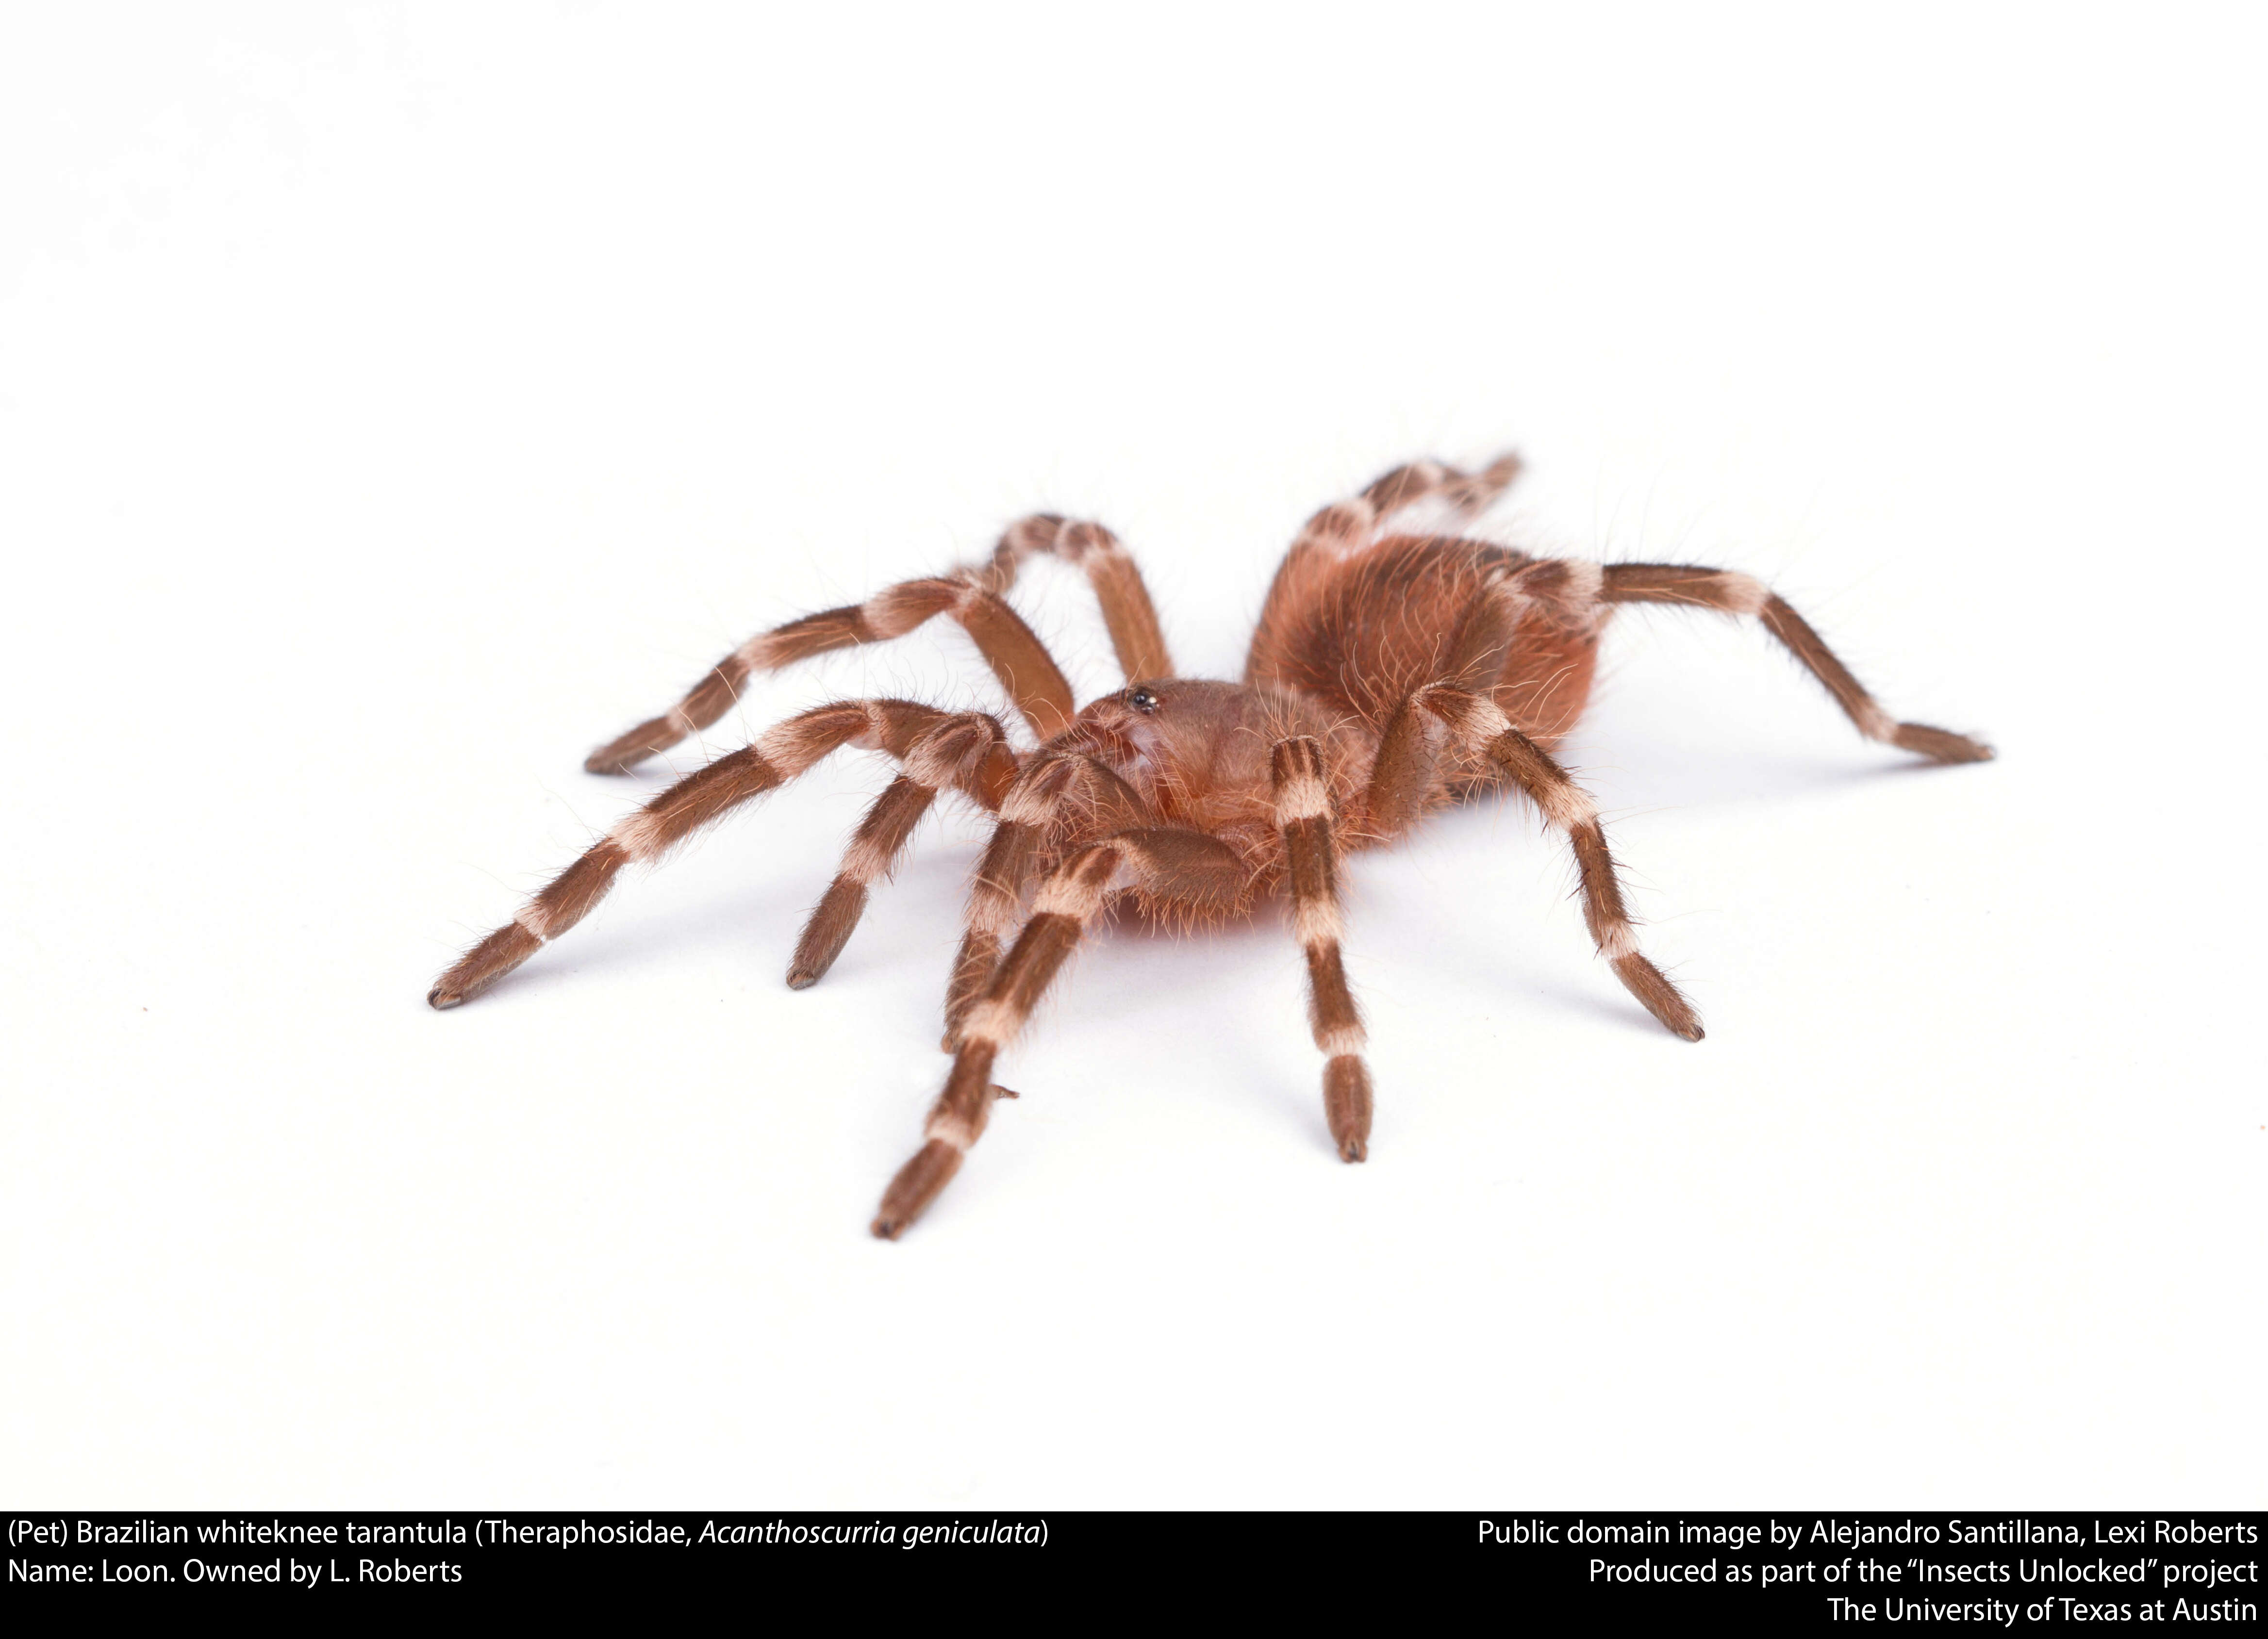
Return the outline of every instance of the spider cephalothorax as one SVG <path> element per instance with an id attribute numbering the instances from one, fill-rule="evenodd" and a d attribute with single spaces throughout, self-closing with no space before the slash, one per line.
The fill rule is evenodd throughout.
<path id="1" fill-rule="evenodd" d="M 1041 514 L 1011 526 L 986 563 L 890 587 L 862 605 L 816 614 L 757 636 L 726 658 L 677 706 L 592 754 L 591 772 L 622 772 L 723 717 L 747 676 L 834 649 L 895 637 L 940 614 L 956 620 L 975 641 L 1038 743 L 1018 750 L 998 717 L 885 699 L 835 702 L 797 715 L 665 790 L 625 820 L 439 979 L 428 998 L 438 1009 L 469 1000 L 582 917 L 630 861 L 652 859 L 701 827 L 847 746 L 886 753 L 902 771 L 872 805 L 796 946 L 787 982 L 802 989 L 825 974 L 929 805 L 948 790 L 998 817 L 974 878 L 944 1008 L 951 1068 L 919 1150 L 890 1183 L 873 1230 L 894 1238 L 937 1196 L 983 1129 L 996 1095 L 991 1068 L 1102 908 L 1122 898 L 1154 916 L 1194 922 L 1241 915 L 1265 896 L 1287 897 L 1309 970 L 1311 1026 L 1323 1055 L 1326 1123 L 1344 1159 L 1365 1158 L 1373 1107 L 1364 1031 L 1341 964 L 1337 854 L 1395 840 L 1434 809 L 1479 788 L 1516 789 L 1569 841 L 1589 932 L 1620 981 L 1665 1027 L 1690 1040 L 1704 1033 L 1693 1009 L 1639 949 L 1594 803 L 1550 754 L 1587 705 L 1602 628 L 1616 603 L 1669 603 L 1755 616 L 1820 680 L 1863 734 L 1945 763 L 1991 757 L 1976 739 L 1889 717 L 1789 606 L 1746 574 L 1691 566 L 1593 563 L 1544 558 L 1454 533 L 1392 533 L 1387 523 L 1423 503 L 1446 530 L 1493 502 L 1519 471 L 1508 456 L 1475 474 L 1427 461 L 1399 468 L 1309 519 L 1277 571 L 1240 684 L 1176 678 L 1139 571 L 1108 529 Z M 1095 591 L 1128 686 L 1079 709 L 1053 657 L 1004 599 L 1024 559 L 1042 552 L 1078 563 Z"/>

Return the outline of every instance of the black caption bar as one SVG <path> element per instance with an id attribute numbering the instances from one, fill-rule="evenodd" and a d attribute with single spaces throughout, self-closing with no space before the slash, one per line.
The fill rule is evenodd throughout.
<path id="1" fill-rule="evenodd" d="M 1043 1569 L 1238 1569 L 1266 1562 L 1291 1578 L 1420 1575 L 1430 1595 L 1459 1589 L 1591 1620 L 1727 1618 L 1793 1632 L 1882 1626 L 2030 1630 L 2112 1621 L 2258 1625 L 2261 1513 L 1778 1513 L 1225 1514 L 277 1513 L 79 1513 L 26 1510 L 7 1515 L 6 1594 L 97 1603 L 127 1595 L 294 1600 L 317 1605 L 408 1599 L 438 1606 L 489 1595 L 730 1593 L 759 1574 L 772 1586 L 806 1576 L 839 1586 L 846 1571 L 865 1590 L 902 1573 L 933 1591 L 939 1566 L 951 1564 L 957 1585 L 991 1575 L 1019 1580 Z"/>

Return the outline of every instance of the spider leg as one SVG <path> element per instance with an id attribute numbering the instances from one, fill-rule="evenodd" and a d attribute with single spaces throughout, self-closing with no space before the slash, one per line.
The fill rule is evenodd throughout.
<path id="1" fill-rule="evenodd" d="M 1043 553 L 1059 556 L 1083 570 L 1097 599 L 1121 668 L 1128 682 L 1174 677 L 1174 669 L 1145 583 L 1130 554 L 1113 533 L 1098 523 L 1068 520 L 1053 514 L 1037 514 L 1018 521 L 1003 534 L 986 571 L 990 589 L 1004 593 L 1013 582 L 1024 559 Z"/>
<path id="2" fill-rule="evenodd" d="M 1321 746 L 1310 736 L 1279 740 L 1270 751 L 1275 819 L 1285 849 L 1296 932 L 1308 965 L 1311 1028 L 1316 1046 L 1326 1056 L 1324 1100 L 1328 1128 L 1344 1160 L 1365 1160 L 1373 1111 L 1373 1090 L 1363 1053 L 1367 1039 L 1344 974 L 1341 952 L 1342 920 L 1336 864 L 1337 842 Z"/>
<path id="3" fill-rule="evenodd" d="M 1518 475 L 1522 465 L 1518 456 L 1507 452 L 1478 473 L 1469 474 L 1431 459 L 1390 469 L 1355 497 L 1323 507 L 1306 521 L 1277 570 L 1256 629 L 1256 655 L 1263 636 L 1283 624 L 1288 612 L 1310 593 L 1315 582 L 1342 558 L 1370 544 L 1390 515 L 1430 497 L 1447 501 L 1458 518 L 1477 513 L 1494 502 Z"/>
<path id="4" fill-rule="evenodd" d="M 653 860 L 703 827 L 805 772 L 830 753 L 849 744 L 880 749 L 904 759 L 923 732 L 954 720 L 954 715 L 909 701 L 856 699 L 823 705 L 780 723 L 747 747 L 724 756 L 668 788 L 616 826 L 523 907 L 513 920 L 479 943 L 437 981 L 427 999 L 437 1010 L 454 1007 L 479 994 L 579 921 L 603 898 L 622 867 L 634 860 Z M 1002 774 L 988 757 L 989 777 L 999 780 Z"/>
<path id="5" fill-rule="evenodd" d="M 1947 764 L 1992 759 L 1993 747 L 1978 739 L 1927 725 L 1898 722 L 1882 709 L 1798 612 L 1753 577 L 1739 572 L 1690 566 L 1626 563 L 1605 566 L 1601 597 L 1602 603 L 1669 603 L 1758 617 L 1767 630 L 1798 658 L 1829 691 L 1862 735 Z"/>
<path id="6" fill-rule="evenodd" d="M 1460 517 L 1477 513 L 1491 504 L 1514 481 L 1524 465 L 1517 455 L 1507 452 L 1476 474 L 1468 474 L 1434 460 L 1423 460 L 1391 469 L 1361 492 L 1380 519 L 1422 499 L 1437 495 L 1448 503 Z"/>
<path id="7" fill-rule="evenodd" d="M 1155 819 L 1138 794 L 1108 767 L 1084 754 L 1042 753 L 1026 765 L 998 805 L 1000 818 L 972 879 L 962 937 L 946 989 L 945 1049 L 954 1050 L 962 1019 L 984 993 L 1020 915 L 1023 893 L 1040 861 L 1048 835 L 1071 827 L 1089 835 L 1149 826 Z"/>
<path id="8" fill-rule="evenodd" d="M 947 1081 L 927 1117 L 924 1144 L 892 1180 L 871 1228 L 877 1237 L 895 1239 L 943 1191 L 984 1128 L 996 1095 L 990 1075 L 997 1057 L 1012 1040 L 1108 897 L 1125 886 L 1158 899 L 1211 907 L 1233 900 L 1242 893 L 1249 873 L 1229 846 L 1202 833 L 1165 827 L 1130 830 L 1082 848 L 1055 870 L 1042 885 L 1032 915 L 962 1025 Z"/>
<path id="9" fill-rule="evenodd" d="M 717 721 L 729 709 L 750 674 L 777 669 L 830 650 L 900 637 L 940 614 L 962 625 L 1035 735 L 1045 741 L 1066 727 L 1077 709 L 1071 687 L 1043 643 L 1004 599 L 1027 558 L 1046 553 L 1062 557 L 1084 570 L 1100 603 L 1119 659 L 1130 680 L 1170 676 L 1173 671 L 1150 597 L 1133 560 L 1113 533 L 1099 525 L 1038 513 L 1010 526 L 984 564 L 891 585 L 862 604 L 820 612 L 759 635 L 723 658 L 671 710 L 631 730 L 592 753 L 585 765 L 589 773 L 621 773 Z"/>
<path id="10" fill-rule="evenodd" d="M 1045 832 L 1079 771 L 1070 759 L 1050 758 L 1028 767 L 1002 803 L 1001 813 L 971 881 L 962 938 L 954 961 L 946 999 L 944 1048 L 950 1053 L 957 1045 L 961 1023 L 988 987 L 1020 915 L 1024 890 L 1038 862 Z"/>
<path id="11" fill-rule="evenodd" d="M 987 716 L 965 714 L 946 718 L 921 732 L 903 755 L 904 770 L 870 806 L 846 849 L 842 866 L 802 930 L 786 978 L 791 989 L 806 989 L 824 975 L 842 952 L 864 912 L 872 883 L 888 875 L 908 845 L 915 827 L 942 789 L 960 790 L 994 810 L 1016 773 L 1017 761 L 998 724 Z"/>
<path id="12" fill-rule="evenodd" d="M 1492 575 L 1461 613 L 1437 661 L 1432 683 L 1491 695 L 1500 682 L 1522 618 L 1531 606 L 1540 571 L 1558 572 L 1563 566 L 1547 562 Z M 1418 822 L 1436 794 L 1442 724 L 1426 707 L 1427 692 L 1421 687 L 1404 696 L 1388 718 L 1376 754 L 1366 805 L 1371 827 L 1382 837 L 1398 835 Z"/>
<path id="13" fill-rule="evenodd" d="M 589 773 L 622 773 L 720 718 L 738 697 L 743 681 L 754 673 L 770 671 L 832 650 L 902 636 L 936 616 L 946 615 L 963 626 L 1033 731 L 1043 739 L 1061 731 L 1076 712 L 1071 689 L 1051 656 L 1021 618 L 972 570 L 905 582 L 887 588 L 863 604 L 814 614 L 757 636 L 726 656 L 669 712 L 637 726 L 592 753 L 584 765 Z"/>
<path id="14" fill-rule="evenodd" d="M 1586 922 L 1595 944 L 1625 987 L 1670 1031 L 1691 1041 L 1705 1035 L 1697 1015 L 1668 979 L 1640 952 L 1594 801 L 1550 754 L 1515 726 L 1487 695 L 1447 684 L 1433 684 L 1414 692 L 1409 705 L 1438 719 L 1462 746 L 1484 755 L 1523 790 L 1549 822 L 1566 834 L 1577 863 Z"/>

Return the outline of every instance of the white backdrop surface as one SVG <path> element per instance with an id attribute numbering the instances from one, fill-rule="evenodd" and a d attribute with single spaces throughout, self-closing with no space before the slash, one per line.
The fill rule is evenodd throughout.
<path id="1" fill-rule="evenodd" d="M 2268 1102 L 2257 1063 L 2263 327 L 2259 40 L 2243 8 L 897 8 L 281 5 L 18 8 L 0 23 L 0 659 L 8 704 L 0 929 L 1 1484 L 16 1503 L 74 1506 L 2257 1506 Z M 1856 741 L 1826 698 L 1754 628 L 1668 611 L 1618 619 L 1594 714 L 1566 753 L 1602 800 L 1648 938 L 1708 1021 L 1698 1047 L 1660 1032 L 1588 952 L 1565 855 L 1518 806 L 1478 806 L 1350 867 L 1350 965 L 1370 1020 L 1381 1106 L 1370 1163 L 1341 1166 L 1324 1134 L 1298 951 L 1279 918 L 1188 944 L 1118 933 L 1093 946 L 1001 1075 L 1019 1089 L 946 1196 L 900 1245 L 865 1232 L 939 1081 L 937 1001 L 981 827 L 937 819 L 823 984 L 781 984 L 793 937 L 880 770 L 847 757 L 673 858 L 472 1007 L 431 1013 L 431 977 L 644 793 L 798 707 L 850 692 L 998 704 L 967 643 L 946 630 L 766 680 L 703 741 L 628 783 L 579 773 L 586 749 L 662 706 L 750 631 L 982 552 L 1007 518 L 1040 506 L 1108 519 L 1140 555 L 1185 668 L 1232 676 L 1273 562 L 1305 513 L 1405 458 L 1513 445 L 1530 467 L 1491 530 L 1555 552 L 1730 564 L 1770 577 L 1899 715 L 1989 733 L 2000 761 L 1938 770 Z M 1114 679 L 1079 585 L 1035 571 L 1028 608 L 1091 693 Z"/>

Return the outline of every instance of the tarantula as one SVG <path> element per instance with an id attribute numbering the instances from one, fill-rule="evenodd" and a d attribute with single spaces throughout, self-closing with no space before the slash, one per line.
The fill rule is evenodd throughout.
<path id="1" fill-rule="evenodd" d="M 1568 839 L 1590 936 L 1624 987 L 1669 1031 L 1699 1041 L 1700 1019 L 1675 986 L 1640 952 L 1594 801 L 1550 754 L 1587 705 L 1604 621 L 1618 603 L 1667 603 L 1756 617 L 1823 685 L 1863 735 L 1948 764 L 1990 759 L 1990 746 L 1958 733 L 1891 719 L 1790 606 L 1745 573 L 1691 566 L 1552 560 L 1450 533 L 1393 533 L 1386 526 L 1422 502 L 1446 528 L 1491 504 L 1521 470 L 1510 454 L 1475 474 L 1427 460 L 1400 467 L 1307 520 L 1275 576 L 1239 684 L 1177 677 L 1140 572 L 1117 538 L 1101 526 L 1042 513 L 1012 524 L 985 563 L 892 586 L 862 604 L 805 617 L 756 636 L 725 658 L 679 704 L 592 753 L 589 772 L 622 773 L 723 717 L 747 677 L 836 649 L 895 638 L 942 614 L 973 639 L 1039 743 L 1020 751 L 999 717 L 890 699 L 840 700 L 799 714 L 668 788 L 621 823 L 440 977 L 427 998 L 438 1010 L 471 999 L 588 914 L 627 863 L 648 859 L 846 746 L 887 753 L 902 770 L 868 810 L 797 944 L 786 981 L 804 989 L 826 974 L 931 803 L 949 790 L 998 817 L 973 880 L 944 1011 L 951 1067 L 918 1150 L 887 1186 L 872 1232 L 894 1239 L 939 1195 L 984 1129 L 996 1097 L 992 1069 L 1101 910 L 1122 898 L 1139 912 L 1189 924 L 1242 915 L 1265 895 L 1285 893 L 1306 961 L 1328 1129 L 1344 1161 L 1365 1159 L 1373 1105 L 1364 1029 L 1342 965 L 1338 853 L 1397 839 L 1432 811 L 1484 788 L 1516 788 Z M 1027 558 L 1050 553 L 1085 570 L 1129 686 L 1079 709 L 1057 662 L 1004 598 Z"/>

